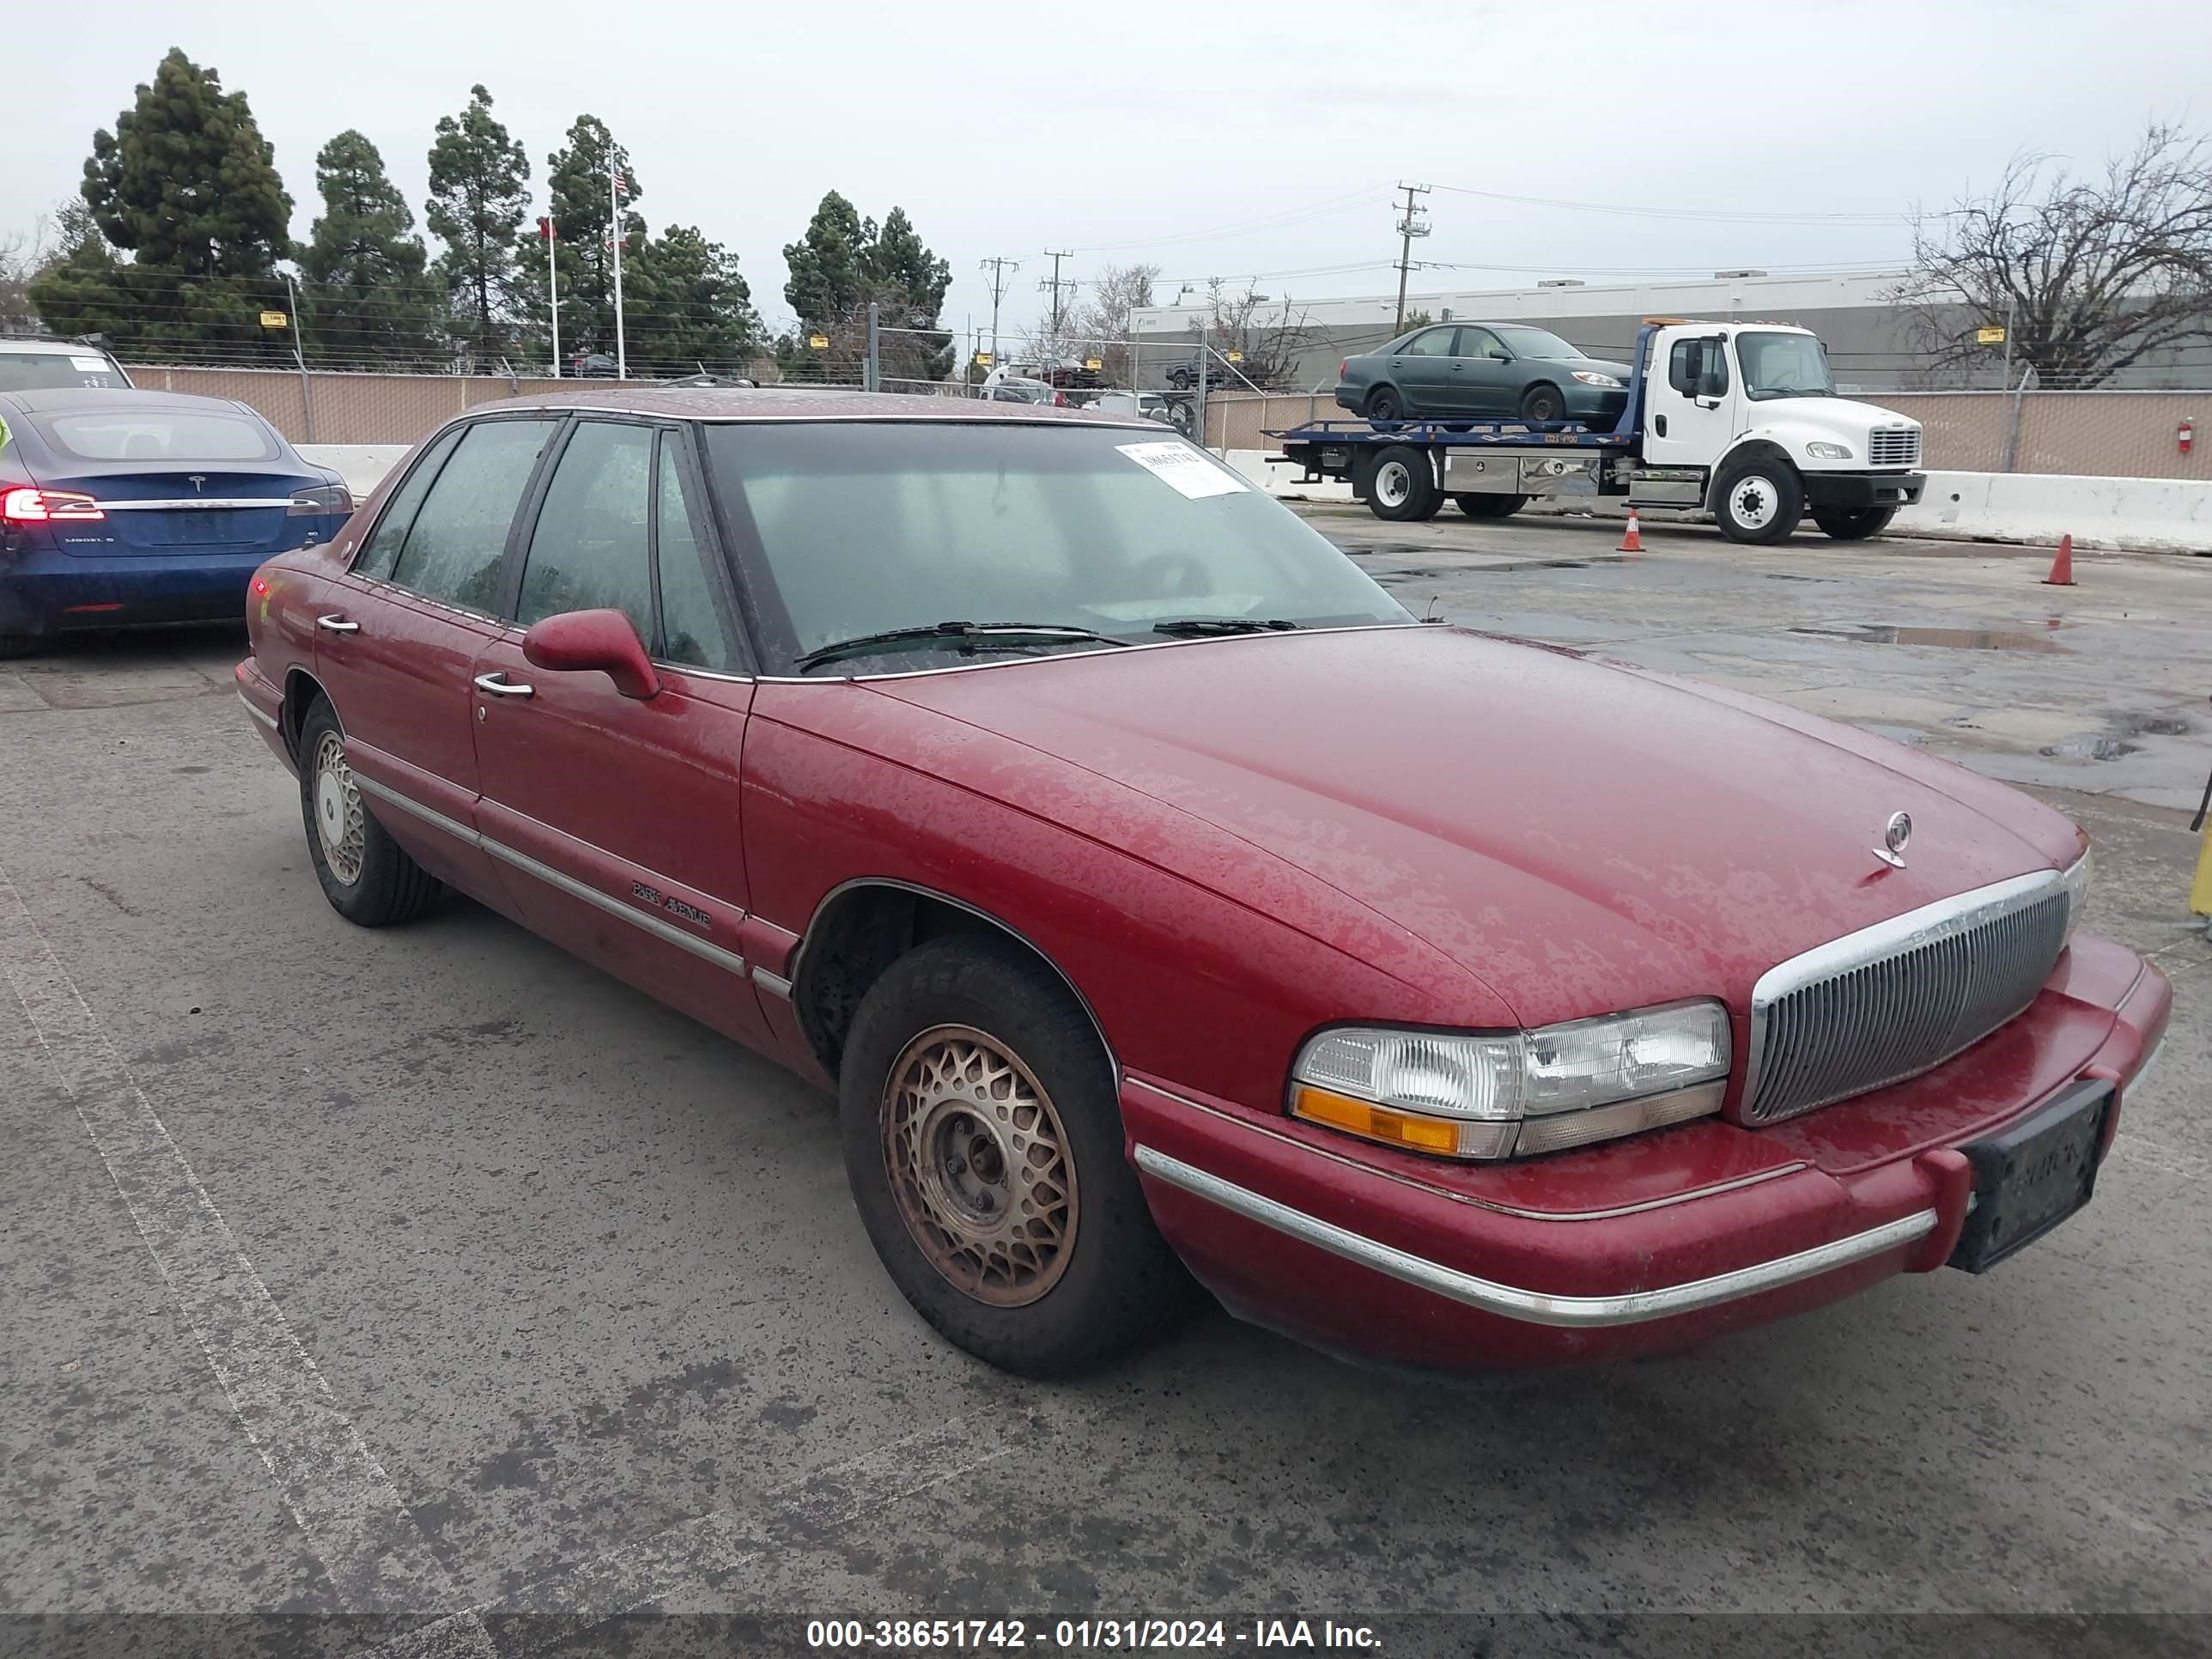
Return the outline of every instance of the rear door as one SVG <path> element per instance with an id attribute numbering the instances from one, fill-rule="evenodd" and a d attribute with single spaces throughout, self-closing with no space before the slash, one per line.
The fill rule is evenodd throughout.
<path id="1" fill-rule="evenodd" d="M 1403 349 L 1390 358 L 1390 374 L 1406 397 L 1407 415 L 1428 415 L 1453 411 L 1451 378 L 1453 342 L 1455 331 L 1449 325 L 1426 330 L 1407 343 Z"/>
<path id="2" fill-rule="evenodd" d="M 475 659 L 503 628 L 494 614 L 507 548 L 542 455 L 561 425 L 558 417 L 493 417 L 458 427 L 429 447 L 393 493 L 347 573 L 332 580 L 315 621 L 316 671 L 345 732 L 348 759 L 380 823 L 431 872 L 495 906 L 502 898 L 486 857 L 474 843 L 477 775 L 471 678 Z"/>
<path id="3" fill-rule="evenodd" d="M 568 435 L 545 485 L 523 556 L 511 629 L 488 641 L 474 664 L 475 734 L 482 784 L 477 818 L 514 908 L 534 930 L 729 1034 L 758 1037 L 766 1030 L 741 951 L 748 895 L 738 820 L 740 755 L 752 690 L 685 428 L 584 417 Z M 626 613 L 655 662 L 661 689 L 649 699 L 624 697 L 599 671 L 562 672 L 533 667 L 522 653 L 523 630 L 550 616 L 598 608 Z"/>

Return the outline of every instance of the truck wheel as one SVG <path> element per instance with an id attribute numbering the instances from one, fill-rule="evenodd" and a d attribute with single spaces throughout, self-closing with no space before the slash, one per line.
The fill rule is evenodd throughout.
<path id="1" fill-rule="evenodd" d="M 1179 390 L 1187 390 L 1193 385 L 1193 376 L 1186 370 L 1178 368 L 1170 372 L 1168 378 L 1170 385 Z"/>
<path id="2" fill-rule="evenodd" d="M 1546 384 L 1540 384 L 1528 388 L 1520 403 L 1520 416 L 1522 421 L 1532 423 L 1553 422 L 1564 420 L 1565 416 L 1564 398 L 1558 388 Z"/>
<path id="3" fill-rule="evenodd" d="M 839 1066 L 839 1110 L 845 1164 L 860 1218 L 889 1276 L 920 1314 L 950 1341 L 1000 1369 L 1044 1378 L 1092 1370 L 1135 1348 L 1188 1304 L 1191 1282 L 1156 1226 L 1125 1147 L 1114 1072 L 1085 1012 L 1066 989 L 1012 945 L 983 938 L 942 938 L 918 945 L 888 968 L 860 1002 Z"/>
<path id="4" fill-rule="evenodd" d="M 1382 386 L 1375 389 L 1365 401 L 1364 415 L 1370 423 L 1378 425 L 1399 422 L 1403 418 L 1404 405 L 1399 394 L 1389 386 Z"/>
<path id="5" fill-rule="evenodd" d="M 1433 469 L 1426 453 L 1408 445 L 1392 445 L 1377 455 L 1369 489 L 1370 509 L 1380 519 L 1391 521 L 1415 521 L 1434 516 L 1439 495 L 1433 480 Z"/>
<path id="6" fill-rule="evenodd" d="M 1889 525 L 1897 510 L 1894 505 L 1885 504 L 1850 512 L 1815 510 L 1813 515 L 1818 526 L 1831 538 L 1845 540 L 1867 539 L 1879 535 Z"/>
<path id="7" fill-rule="evenodd" d="M 1454 499 L 1466 517 L 1477 520 L 1504 518 L 1515 514 L 1525 505 L 1528 498 L 1520 495 L 1504 495 L 1484 492 L 1468 492 L 1455 495 Z"/>
<path id="8" fill-rule="evenodd" d="M 1771 544 L 1786 538 L 1796 528 L 1803 510 L 1802 485 L 1793 467 L 1780 459 L 1755 455 L 1735 463 L 1723 475 L 1715 492 L 1715 509 L 1719 526 L 1729 539 L 1747 544 Z"/>

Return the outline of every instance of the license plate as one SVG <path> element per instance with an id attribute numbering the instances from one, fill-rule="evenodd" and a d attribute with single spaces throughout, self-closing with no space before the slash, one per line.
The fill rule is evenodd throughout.
<path id="1" fill-rule="evenodd" d="M 2112 1089 L 2108 1082 L 2092 1080 L 2075 1085 L 2026 1119 L 1994 1136 L 1960 1148 L 1972 1166 L 1974 1202 L 1949 1263 L 1970 1272 L 1981 1273 L 2045 1235 L 2090 1201 Z"/>
<path id="2" fill-rule="evenodd" d="M 172 541 L 177 544 L 202 544 L 232 539 L 232 514 L 227 511 L 194 510 L 167 514 Z"/>

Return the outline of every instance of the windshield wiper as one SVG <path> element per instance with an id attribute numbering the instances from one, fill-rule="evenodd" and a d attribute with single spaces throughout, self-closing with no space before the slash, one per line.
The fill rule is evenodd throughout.
<path id="1" fill-rule="evenodd" d="M 1200 637 L 1274 631 L 1297 631 L 1301 625 L 1286 620 L 1234 617 L 1194 617 L 1171 620 L 1155 623 L 1152 632 L 1174 637 Z"/>
<path id="2" fill-rule="evenodd" d="M 1015 645 L 1077 641 L 1120 646 L 1130 643 L 1089 629 L 1071 625 L 949 621 L 927 625 L 879 631 L 826 644 L 797 658 L 794 667 L 803 672 L 819 664 L 853 655 L 951 641 L 964 651 L 991 642 Z"/>

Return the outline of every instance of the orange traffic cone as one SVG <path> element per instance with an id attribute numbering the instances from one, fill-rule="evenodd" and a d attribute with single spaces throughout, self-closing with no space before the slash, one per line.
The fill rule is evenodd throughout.
<path id="1" fill-rule="evenodd" d="M 1624 553 L 1640 553 L 1643 550 L 1641 545 L 1639 523 L 1636 511 L 1632 507 L 1629 512 L 1624 539 L 1616 550 Z"/>
<path id="2" fill-rule="evenodd" d="M 2069 533 L 2062 535 L 2050 573 L 2044 580 L 2044 585 L 2075 586 L 2072 572 L 2072 540 Z"/>

